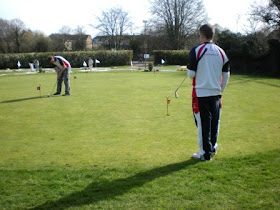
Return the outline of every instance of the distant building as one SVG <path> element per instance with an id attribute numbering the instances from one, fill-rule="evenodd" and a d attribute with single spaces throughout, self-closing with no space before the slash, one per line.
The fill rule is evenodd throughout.
<path id="1" fill-rule="evenodd" d="M 93 41 L 90 35 L 87 35 L 87 38 L 85 39 L 86 45 L 86 50 L 92 50 L 93 48 Z"/>
<path id="2" fill-rule="evenodd" d="M 72 41 L 68 40 L 66 41 L 65 41 L 64 45 L 66 50 L 68 51 L 72 51 Z"/>
<path id="3" fill-rule="evenodd" d="M 65 49 L 69 51 L 76 50 L 92 50 L 93 44 L 92 46 L 93 42 L 92 39 L 90 35 L 70 35 L 68 39 L 64 42 L 65 48 Z M 85 49 L 82 49 L 83 48 Z"/>
<path id="4" fill-rule="evenodd" d="M 56 49 L 61 50 L 74 51 L 79 50 L 91 50 L 93 49 L 92 42 L 93 44 L 92 39 L 90 35 L 79 35 L 61 34 L 52 34 L 49 36 L 53 41 Z"/>
<path id="5" fill-rule="evenodd" d="M 105 46 L 109 46 L 109 36 L 95 36 L 97 37 L 93 38 L 93 44 L 92 44 L 94 49 L 97 49 Z"/>
<path id="6" fill-rule="evenodd" d="M 123 35 L 121 39 L 122 40 L 117 40 L 115 44 L 114 42 L 110 36 L 97 36 L 93 38 L 93 44 L 92 42 L 93 48 L 94 49 L 98 49 L 102 48 L 109 49 L 116 49 L 114 48 L 123 49 L 131 49 L 131 41 L 134 40 L 139 40 L 139 42 L 142 42 L 143 40 L 143 35 Z"/>

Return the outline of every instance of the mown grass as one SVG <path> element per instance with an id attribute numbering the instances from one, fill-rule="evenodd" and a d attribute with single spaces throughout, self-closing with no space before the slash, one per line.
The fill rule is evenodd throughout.
<path id="1" fill-rule="evenodd" d="M 197 162 L 190 159 L 192 153 L 197 151 L 196 129 L 191 111 L 191 81 L 187 79 L 179 92 L 179 99 L 174 99 L 174 92 L 185 76 L 185 72 L 158 72 L 154 73 L 135 71 L 117 71 L 102 73 L 76 73 L 71 75 L 71 97 L 45 97 L 50 93 L 55 81 L 55 74 L 42 74 L 16 77 L 12 76 L 0 77 L 0 131 L 1 135 L 0 170 L 0 209 L 23 209 L 27 208 L 48 209 L 78 208 L 89 209 L 173 209 L 192 208 L 196 209 L 207 208 L 216 209 L 279 208 L 279 187 L 280 118 L 278 105 L 280 101 L 279 80 L 277 79 L 233 75 L 223 97 L 223 109 L 219 142 L 219 152 L 212 162 Z M 169 109 L 170 116 L 166 116 L 166 96 L 170 96 L 171 102 Z M 42 99 L 36 88 L 41 83 Z"/>

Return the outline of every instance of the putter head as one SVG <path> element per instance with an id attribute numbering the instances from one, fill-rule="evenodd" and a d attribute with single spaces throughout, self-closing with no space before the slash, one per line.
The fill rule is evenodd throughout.
<path id="1" fill-rule="evenodd" d="M 176 90 L 175 93 L 175 98 L 178 98 L 178 94 Z"/>

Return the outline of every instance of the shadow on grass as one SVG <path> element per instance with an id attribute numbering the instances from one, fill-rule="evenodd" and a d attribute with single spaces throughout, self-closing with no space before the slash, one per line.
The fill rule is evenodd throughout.
<path id="1" fill-rule="evenodd" d="M 163 177 L 186 168 L 197 163 L 197 161 L 193 160 L 188 160 L 183 162 L 172 164 L 142 172 L 129 177 L 101 183 L 97 182 L 92 183 L 82 190 L 71 194 L 56 201 L 47 202 L 31 209 L 64 209 L 72 207 L 79 207 L 92 204 L 99 202 L 103 200 L 109 200 L 126 193 L 132 189 L 140 187 L 147 183 L 152 181 L 158 178 Z"/>
<path id="2" fill-rule="evenodd" d="M 49 96 L 47 95 L 43 95 L 45 96 L 41 96 L 33 97 L 25 98 L 10 100 L 0 102 L 1 103 L 11 103 L 25 101 L 29 100 L 33 100 L 42 98 L 46 98 Z"/>
<path id="3" fill-rule="evenodd" d="M 230 79 L 228 86 L 234 85 L 245 84 L 243 83 L 253 82 L 269 86 L 274 87 L 280 88 L 280 84 L 274 84 L 268 83 L 270 82 L 266 80 L 266 77 L 262 78 L 255 76 L 250 76 L 250 78 L 240 78 L 237 80 L 231 81 Z M 274 78 L 272 79 L 276 79 L 278 78 Z"/>
<path id="4" fill-rule="evenodd" d="M 256 81 L 257 83 L 267 85 L 268 86 L 280 88 L 280 85 L 274 84 L 270 84 L 267 82 L 260 81 Z"/>

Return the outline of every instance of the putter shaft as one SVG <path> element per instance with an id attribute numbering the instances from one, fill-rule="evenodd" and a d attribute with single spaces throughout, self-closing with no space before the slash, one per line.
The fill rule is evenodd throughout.
<path id="1" fill-rule="evenodd" d="M 58 79 L 55 83 L 51 92 L 50 95 L 51 96 L 53 92 L 56 85 L 57 85 Z"/>
<path id="2" fill-rule="evenodd" d="M 188 76 L 186 75 L 184 79 L 178 87 L 175 92 L 175 98 L 178 98 L 178 93 L 177 92 L 184 82 Z"/>

